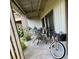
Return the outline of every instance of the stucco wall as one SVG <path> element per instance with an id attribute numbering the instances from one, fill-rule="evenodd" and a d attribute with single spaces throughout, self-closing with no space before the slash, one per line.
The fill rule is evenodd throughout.
<path id="1" fill-rule="evenodd" d="M 37 19 L 30 19 L 26 20 L 28 21 L 28 26 L 32 28 L 37 27 L 38 28 L 42 27 L 42 25 L 41 20 Z"/>
<path id="2" fill-rule="evenodd" d="M 54 11 L 54 20 L 55 28 L 56 32 L 60 32 L 61 31 L 65 33 L 66 33 L 66 25 L 65 21 L 66 23 L 65 12 L 65 0 L 60 0 L 60 1 L 56 3 L 53 9 Z"/>

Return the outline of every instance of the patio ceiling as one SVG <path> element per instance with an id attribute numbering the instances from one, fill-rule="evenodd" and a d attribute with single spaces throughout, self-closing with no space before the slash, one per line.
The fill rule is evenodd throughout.
<path id="1" fill-rule="evenodd" d="M 35 17 L 40 17 L 40 13 L 44 11 L 43 10 L 47 1 L 48 0 L 15 0 L 23 10 L 25 12 L 26 16 L 30 18 Z"/>

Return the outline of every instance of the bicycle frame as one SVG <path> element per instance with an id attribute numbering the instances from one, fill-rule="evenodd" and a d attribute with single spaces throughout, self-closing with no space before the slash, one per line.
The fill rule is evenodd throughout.
<path id="1" fill-rule="evenodd" d="M 58 37 L 56 36 L 52 36 L 52 40 L 53 40 L 50 46 L 51 48 L 52 45 L 56 45 L 56 48 L 58 48 L 58 47 L 57 43 L 60 42 Z"/>

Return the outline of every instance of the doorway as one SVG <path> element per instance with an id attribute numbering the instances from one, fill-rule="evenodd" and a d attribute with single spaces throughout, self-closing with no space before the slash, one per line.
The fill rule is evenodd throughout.
<path id="1" fill-rule="evenodd" d="M 46 33 L 48 37 L 49 35 L 51 38 L 52 32 L 56 31 L 55 30 L 54 23 L 53 10 L 49 12 L 45 17 L 45 20 L 43 17 L 42 21 L 43 27 L 45 27 L 47 29 L 48 29 Z M 46 23 L 46 26 L 45 25 Z"/>

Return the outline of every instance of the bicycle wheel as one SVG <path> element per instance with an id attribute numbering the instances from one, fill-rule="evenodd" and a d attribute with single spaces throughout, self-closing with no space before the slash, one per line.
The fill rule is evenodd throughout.
<path id="1" fill-rule="evenodd" d="M 54 46 L 57 44 L 52 45 L 50 49 L 50 52 L 53 57 L 57 59 L 60 59 L 64 57 L 65 55 L 65 51 L 66 53 L 64 45 L 60 42 L 57 43 L 58 47 Z"/>

